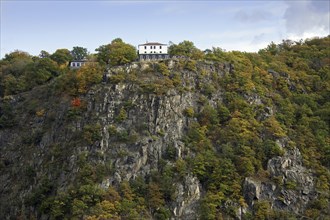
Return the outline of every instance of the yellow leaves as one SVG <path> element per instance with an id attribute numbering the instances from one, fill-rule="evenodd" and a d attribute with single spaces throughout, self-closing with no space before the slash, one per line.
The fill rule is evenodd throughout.
<path id="1" fill-rule="evenodd" d="M 255 86 L 253 82 L 252 81 L 248 81 L 247 84 L 246 82 L 243 88 L 244 88 L 244 91 L 250 92 L 255 90 Z"/>
<path id="2" fill-rule="evenodd" d="M 45 109 L 41 109 L 38 111 L 36 111 L 36 116 L 41 117 L 45 115 Z"/>
<path id="3" fill-rule="evenodd" d="M 98 63 L 88 63 L 79 69 L 78 69 L 76 74 L 76 78 L 78 82 L 78 92 L 84 94 L 82 93 L 86 93 L 87 89 L 93 84 L 100 82 L 102 79 L 102 70 Z"/>
<path id="4" fill-rule="evenodd" d="M 286 135 L 284 130 L 281 126 L 279 122 L 276 120 L 274 116 L 272 116 L 264 121 L 265 131 L 270 135 L 276 138 L 280 138 L 285 136 Z"/>
<path id="5" fill-rule="evenodd" d="M 101 206 L 103 211 L 106 213 L 116 213 L 117 208 L 116 208 L 115 204 L 112 203 L 112 202 L 105 200 L 101 202 L 100 205 Z"/>
<path id="6" fill-rule="evenodd" d="M 183 114 L 187 117 L 192 118 L 193 117 L 195 113 L 193 107 L 186 107 L 188 108 L 184 109 Z"/>
<path id="7" fill-rule="evenodd" d="M 95 208 L 96 215 L 90 216 L 87 217 L 86 220 L 97 220 L 106 219 L 119 220 L 120 218 L 119 214 L 120 210 L 120 206 L 119 202 L 113 202 L 115 203 L 105 200 L 103 200 L 103 201 L 97 204 Z"/>
<path id="8" fill-rule="evenodd" d="M 93 84 L 100 83 L 102 79 L 103 74 L 103 70 L 101 66 L 97 63 L 87 63 L 79 69 L 77 70 L 71 70 L 67 73 L 60 77 L 59 78 L 58 82 L 59 86 L 62 90 L 67 91 L 72 95 L 77 96 L 77 95 L 86 93 L 87 91 Z"/>

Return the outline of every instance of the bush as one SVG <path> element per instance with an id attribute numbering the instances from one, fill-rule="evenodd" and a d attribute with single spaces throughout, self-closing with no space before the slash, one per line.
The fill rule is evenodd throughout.
<path id="1" fill-rule="evenodd" d="M 156 63 L 156 71 L 160 72 L 161 73 L 165 76 L 169 76 L 169 71 L 167 65 L 163 63 Z"/>
<path id="2" fill-rule="evenodd" d="M 185 112 L 183 112 L 185 116 L 190 118 L 194 117 L 195 112 L 194 111 L 193 107 L 188 107 L 183 111 Z"/>
<path id="3" fill-rule="evenodd" d="M 189 60 L 185 63 L 185 64 L 184 68 L 188 70 L 196 72 L 197 71 L 196 62 L 197 61 Z"/>
<path id="4" fill-rule="evenodd" d="M 127 114 L 126 110 L 122 107 L 119 112 L 116 118 L 117 123 L 118 122 L 121 122 L 127 119 Z"/>
<path id="5" fill-rule="evenodd" d="M 98 124 L 94 124 L 96 125 L 86 125 L 83 130 L 83 137 L 85 141 L 90 144 L 94 143 L 96 141 L 100 141 L 102 137 L 101 134 L 101 126 Z"/>
<path id="6" fill-rule="evenodd" d="M 116 135 L 117 135 L 118 132 L 116 127 L 114 125 L 110 125 L 108 128 L 108 132 L 110 137 L 112 137 Z"/>

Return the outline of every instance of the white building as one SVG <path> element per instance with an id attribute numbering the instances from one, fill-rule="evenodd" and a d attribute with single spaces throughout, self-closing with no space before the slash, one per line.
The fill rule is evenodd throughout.
<path id="1" fill-rule="evenodd" d="M 85 60 L 73 60 L 75 61 L 71 61 L 70 64 L 70 68 L 72 69 L 76 69 L 81 67 L 87 63 L 89 61 Z"/>
<path id="2" fill-rule="evenodd" d="M 138 49 L 139 59 L 140 61 L 145 60 L 154 60 L 167 59 L 169 58 L 168 51 L 168 46 L 165 44 L 163 44 L 155 42 L 149 42 L 151 43 L 147 43 L 138 45 Z"/>

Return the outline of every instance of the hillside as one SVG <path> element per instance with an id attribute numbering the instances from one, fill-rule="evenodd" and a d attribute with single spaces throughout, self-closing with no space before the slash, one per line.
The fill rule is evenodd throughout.
<path id="1" fill-rule="evenodd" d="M 228 219 L 326 219 L 330 217 L 329 191 L 330 187 L 330 141 L 329 137 L 330 93 L 330 37 L 297 42 L 285 41 L 278 45 L 272 44 L 258 53 L 226 52 L 218 48 L 202 52 L 187 42 L 172 46 L 171 54 L 185 57 L 155 62 L 135 62 L 117 66 L 96 62 L 77 70 L 71 70 L 53 57 L 38 58 L 19 52 L 14 53 L 1 60 L 0 89 L 1 100 L 0 105 L 0 219 Z"/>

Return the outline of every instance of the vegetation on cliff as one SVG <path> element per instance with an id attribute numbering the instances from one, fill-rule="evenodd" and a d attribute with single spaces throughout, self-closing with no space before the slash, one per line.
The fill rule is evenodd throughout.
<path id="1" fill-rule="evenodd" d="M 236 51 L 226 52 L 219 48 L 213 48 L 202 52 L 191 42 L 187 41 L 169 46 L 170 53 L 184 58 L 147 63 L 136 63 L 129 66 L 115 66 L 128 63 L 135 59 L 131 46 L 118 38 L 107 45 L 100 46 L 96 55 L 88 55 L 93 60 L 98 60 L 73 71 L 67 67 L 73 53 L 63 48 L 50 55 L 45 50 L 39 58 L 20 51 L 13 52 L 0 61 L 0 110 L 1 180 L 5 184 L 1 193 L 1 217 L 41 218 L 42 214 L 53 219 L 167 219 L 173 216 L 175 204 L 179 196 L 178 184 L 186 181 L 189 176 L 197 177 L 201 190 L 201 197 L 194 211 L 194 218 L 207 219 L 236 218 L 238 206 L 245 211 L 240 215 L 246 219 L 263 219 L 312 218 L 329 216 L 330 160 L 329 118 L 330 114 L 330 37 L 294 42 L 287 40 L 277 45 L 273 43 L 257 53 L 247 53 Z M 167 132 L 163 130 L 152 130 L 145 120 L 133 125 L 135 115 L 131 114 L 140 108 L 134 102 L 134 97 L 120 104 L 111 117 L 111 125 L 104 127 L 97 112 L 89 112 L 92 104 L 104 99 L 101 91 L 113 87 L 129 86 L 132 93 L 139 97 L 166 97 L 175 94 L 193 94 L 192 103 L 181 112 L 187 125 L 181 138 L 183 149 L 181 153 L 173 143 L 165 143 L 154 169 L 134 177 L 105 184 L 106 179 L 116 179 L 115 158 L 126 158 L 129 165 L 130 149 L 147 137 L 147 144 L 166 138 Z M 302 155 L 304 165 L 312 173 L 315 183 L 313 200 L 296 213 L 284 208 L 280 209 L 272 208 L 269 200 L 257 200 L 251 208 L 243 191 L 244 180 L 248 177 L 274 183 L 279 190 L 287 190 L 300 193 L 303 189 L 300 182 L 270 175 L 268 165 L 270 159 L 283 156 L 288 150 L 298 148 Z M 100 149 L 104 139 L 111 143 L 111 154 L 104 154 Z M 83 48 L 76 47 L 76 56 L 88 56 Z M 42 157 L 37 157 L 40 150 Z"/>

